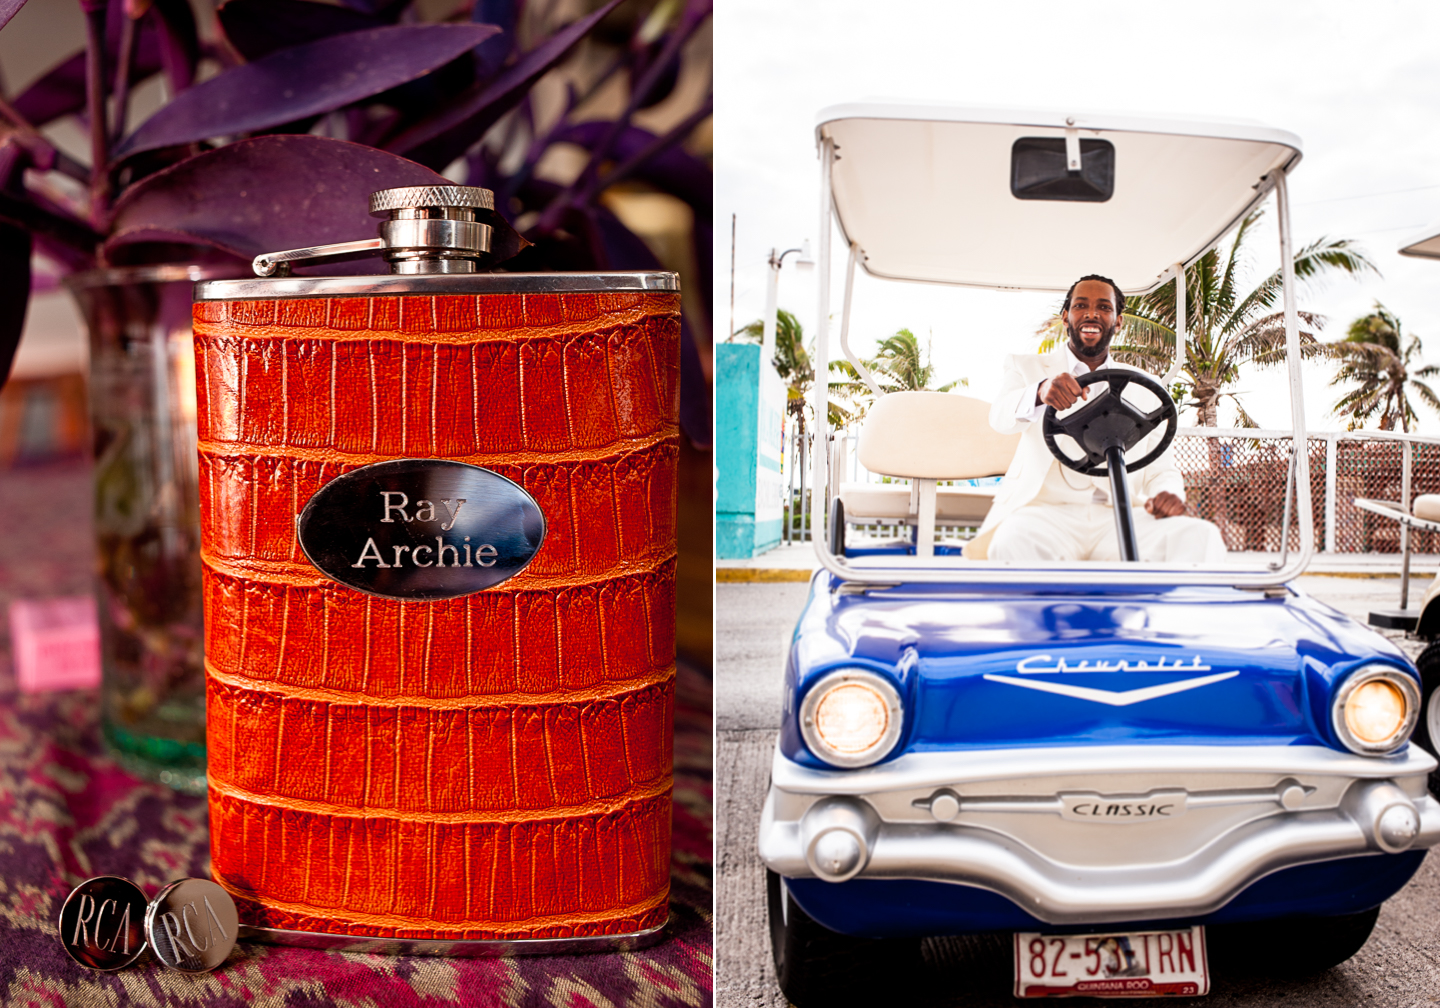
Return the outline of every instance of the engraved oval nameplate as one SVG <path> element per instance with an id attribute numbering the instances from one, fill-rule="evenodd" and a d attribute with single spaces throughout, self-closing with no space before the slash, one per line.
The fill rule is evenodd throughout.
<path id="1" fill-rule="evenodd" d="M 530 564 L 545 536 L 545 519 L 536 501 L 518 484 L 490 470 L 450 460 L 404 459 L 372 464 L 338 477 L 315 493 L 297 520 L 297 536 L 305 554 L 323 573 L 344 585 L 378 596 L 406 600 L 437 600 L 458 597 L 500 584 Z"/>

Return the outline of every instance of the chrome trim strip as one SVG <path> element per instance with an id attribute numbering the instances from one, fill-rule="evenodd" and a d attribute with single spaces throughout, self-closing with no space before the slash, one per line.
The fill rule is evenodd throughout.
<path id="1" fill-rule="evenodd" d="M 630 951 L 646 948 L 659 942 L 674 919 L 672 915 L 664 924 L 642 931 L 622 934 L 543 939 L 509 940 L 465 940 L 451 941 L 381 938 L 265 928 L 240 925 L 238 940 L 323 950 L 393 955 L 442 956 L 457 958 L 494 958 L 518 956 Z"/>
<path id="2" fill-rule="evenodd" d="M 1227 774 L 1292 776 L 1301 774 L 1380 779 L 1427 774 L 1438 766 L 1435 758 L 1414 745 L 1388 756 L 1359 756 L 1320 746 L 1255 746 L 1117 745 L 1110 746 L 997 749 L 974 751 L 910 753 L 884 764 L 857 771 L 819 770 L 794 763 L 777 750 L 772 765 L 772 787 L 794 794 L 855 795 L 1021 778 L 1143 773 L 1148 776 L 1168 774 L 1193 777 L 1199 774 Z"/>
<path id="3" fill-rule="evenodd" d="M 416 294 L 554 293 L 559 292 L 674 291 L 680 290 L 678 273 L 646 270 L 641 272 L 569 273 L 502 273 L 400 275 L 382 274 L 336 277 L 278 277 L 204 281 L 196 284 L 194 295 L 195 301 L 269 299 Z"/>
<path id="4" fill-rule="evenodd" d="M 1138 561 L 1123 565 L 1119 562 L 1054 563 L 982 560 L 970 560 L 955 556 L 928 558 L 877 555 L 842 559 L 829 552 L 828 546 L 818 538 L 814 547 L 821 566 L 847 583 L 875 586 L 891 584 L 941 584 L 969 590 L 992 585 L 1092 585 L 1100 581 L 1108 585 L 1141 586 L 1170 588 L 1203 585 L 1264 589 L 1283 587 L 1304 571 L 1294 560 L 1281 570 L 1238 564 L 1169 564 Z"/>
<path id="5" fill-rule="evenodd" d="M 1062 815 L 1066 806 L 1063 795 L 1083 794 L 1104 799 L 1110 796 L 1100 795 L 1093 791 L 1070 791 L 1050 797 L 1021 798 L 956 798 L 960 813 L 993 812 Z M 1263 789 L 1220 789 L 1200 791 L 1176 790 L 1176 794 L 1183 797 L 1185 810 L 1238 805 L 1282 803 L 1282 787 Z M 910 803 L 916 807 L 929 807 L 928 799 L 918 799 Z M 1134 800 L 1149 800 L 1147 796 L 1136 796 Z"/>

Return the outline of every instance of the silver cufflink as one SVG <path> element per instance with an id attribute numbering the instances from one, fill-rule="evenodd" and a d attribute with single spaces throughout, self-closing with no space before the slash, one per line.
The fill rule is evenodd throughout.
<path id="1" fill-rule="evenodd" d="M 80 965 L 100 971 L 114 971 L 134 963 L 149 946 L 164 966 L 187 973 L 206 972 L 222 964 L 232 951 L 238 932 L 238 918 L 232 898 L 223 888 L 208 879 L 186 878 L 167 884 L 152 901 L 130 880 L 114 876 L 97 876 L 77 885 L 66 899 L 59 914 L 59 935 L 66 952 Z"/>

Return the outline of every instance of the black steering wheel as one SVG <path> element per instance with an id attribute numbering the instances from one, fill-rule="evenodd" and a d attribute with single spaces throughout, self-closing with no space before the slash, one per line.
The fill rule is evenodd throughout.
<path id="1" fill-rule="evenodd" d="M 1154 378 L 1144 372 L 1108 368 L 1092 371 L 1077 378 L 1080 388 L 1107 382 L 1110 394 L 1093 396 L 1087 403 L 1064 418 L 1058 417 L 1056 408 L 1048 405 L 1043 418 L 1043 434 L 1047 447 L 1061 464 L 1084 475 L 1108 476 L 1107 451 L 1117 447 L 1126 452 L 1164 423 L 1165 431 L 1158 445 L 1136 461 L 1126 460 L 1125 471 L 1135 471 L 1148 465 L 1158 458 L 1172 442 L 1178 429 L 1178 410 L 1169 392 Z M 1151 391 L 1161 403 L 1150 413 L 1144 413 L 1123 399 L 1121 393 L 1132 383 Z M 1056 442 L 1059 433 L 1070 436 L 1085 453 L 1084 459 L 1073 459 L 1060 450 Z"/>

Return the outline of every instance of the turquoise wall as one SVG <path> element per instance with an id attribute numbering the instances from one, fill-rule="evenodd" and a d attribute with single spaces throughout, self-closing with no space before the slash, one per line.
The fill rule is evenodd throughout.
<path id="1" fill-rule="evenodd" d="M 725 559 L 749 558 L 754 555 L 755 521 L 758 394 L 760 345 L 723 343 L 716 346 L 715 373 L 715 454 L 717 473 L 715 516 L 715 548 L 717 557 Z"/>
<path id="2" fill-rule="evenodd" d="M 729 515 L 747 515 L 753 527 L 756 493 L 758 391 L 760 345 L 723 343 L 716 346 L 715 371 L 715 455 L 717 471 L 716 519 Z"/>
<path id="3" fill-rule="evenodd" d="M 715 526 L 716 557 L 724 559 L 743 559 L 759 555 L 779 545 L 782 529 L 780 510 L 780 432 L 782 428 L 785 389 L 774 369 L 760 370 L 761 346 L 754 344 L 721 344 L 716 347 L 715 374 L 715 462 L 717 470 Z M 758 438 L 761 377 L 766 381 L 767 441 L 762 445 Z"/>
<path id="4" fill-rule="evenodd" d="M 766 514 L 757 522 L 757 467 L 779 468 L 774 460 L 762 457 L 757 438 L 761 346 L 753 344 L 721 344 L 716 347 L 715 375 L 717 496 L 716 501 L 715 548 L 718 559 L 746 559 L 779 545 L 782 521 Z M 778 382 L 773 373 L 768 377 Z"/>

